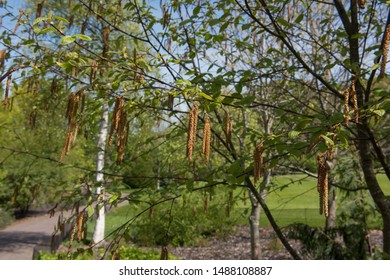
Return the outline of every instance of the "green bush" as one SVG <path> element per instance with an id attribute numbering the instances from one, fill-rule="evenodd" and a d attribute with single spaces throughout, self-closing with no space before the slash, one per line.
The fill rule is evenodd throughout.
<path id="1" fill-rule="evenodd" d="M 5 227 L 11 223 L 13 219 L 13 217 L 11 213 L 1 208 L 0 209 L 0 229 L 4 228 Z"/>
<path id="2" fill-rule="evenodd" d="M 122 246 L 119 250 L 119 258 L 122 260 L 160 260 L 161 254 L 161 253 L 156 250 L 147 249 L 143 249 L 132 246 Z M 171 254 L 169 254 L 167 258 L 171 260 L 176 259 L 176 260 L 180 258 L 178 258 Z"/>
<path id="3" fill-rule="evenodd" d="M 209 207 L 206 213 L 203 208 L 199 206 L 196 208 L 183 206 L 179 204 L 175 206 L 170 214 L 169 209 L 170 205 L 162 205 L 155 208 L 153 219 L 140 219 L 133 225 L 129 227 L 130 235 L 134 243 L 143 246 L 152 246 L 170 244 L 174 246 L 188 246 L 199 245 L 207 237 L 211 235 L 225 235 L 233 230 L 235 224 L 234 219 L 226 216 L 223 206 L 217 204 Z"/>
<path id="4" fill-rule="evenodd" d="M 60 253 L 51 253 L 44 251 L 40 251 L 35 259 L 38 260 L 93 260 L 97 258 L 100 259 L 104 253 L 104 249 L 99 249 L 98 253 L 94 254 L 91 249 L 79 249 L 75 252 L 69 253 L 64 252 Z M 161 253 L 156 250 L 150 249 L 146 249 L 138 248 L 134 246 L 121 246 L 118 251 L 119 254 L 115 257 L 121 260 L 160 260 Z M 169 253 L 168 258 L 171 260 L 176 259 L 180 259 Z M 111 254 L 109 254 L 105 257 L 108 259 L 113 259 Z"/>
<path id="5" fill-rule="evenodd" d="M 370 225 L 380 226 L 380 221 L 374 218 L 375 208 L 371 205 L 367 203 L 362 199 L 357 199 L 352 201 L 346 202 L 340 207 L 340 213 L 337 217 L 337 227 L 330 229 L 317 228 L 302 224 L 295 224 L 290 227 L 289 237 L 302 241 L 302 251 L 309 259 L 326 259 L 353 260 L 379 258 L 373 255 L 367 243 L 368 230 Z M 373 217 L 369 222 L 367 217 Z M 379 256 L 381 252 L 374 252 Z"/>

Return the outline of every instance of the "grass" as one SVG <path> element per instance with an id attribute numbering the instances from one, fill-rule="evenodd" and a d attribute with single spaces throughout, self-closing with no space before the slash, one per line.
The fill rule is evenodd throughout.
<path id="1" fill-rule="evenodd" d="M 236 200 L 229 218 L 225 213 L 227 202 L 227 193 L 226 188 L 222 187 L 215 190 L 211 201 L 209 213 L 203 213 L 203 194 L 199 192 L 191 195 L 186 198 L 191 209 L 183 209 L 183 198 L 177 199 L 173 207 L 173 223 L 176 229 L 182 227 L 181 231 L 175 232 L 175 234 L 190 234 L 191 230 L 200 232 L 204 236 L 210 233 L 223 232 L 224 229 L 228 230 L 233 225 L 247 225 L 250 206 L 248 198 L 245 205 L 244 192 L 240 189 L 234 189 L 234 195 Z M 284 227 L 294 223 L 302 223 L 312 226 L 322 227 L 325 223 L 325 217 L 319 214 L 319 206 L 316 180 L 301 174 L 277 176 L 273 178 L 266 201 L 275 219 L 279 226 Z M 106 235 L 110 234 L 119 226 L 128 221 L 148 207 L 147 203 L 134 205 L 132 204 L 117 208 L 107 214 L 106 221 Z M 138 220 L 144 222 L 135 224 L 132 228 L 138 228 L 138 232 L 133 234 L 140 234 L 139 228 L 143 226 L 147 236 L 150 230 L 156 230 L 157 227 L 162 227 L 159 231 L 164 231 L 164 226 L 167 222 L 166 218 L 166 214 L 168 210 L 168 205 L 162 205 L 155 208 L 155 221 L 151 222 L 149 220 L 148 212 L 144 213 Z M 386 194 L 390 194 L 390 187 L 387 179 L 385 175 L 381 174 L 378 179 Z M 260 220 L 260 226 L 265 227 L 270 226 L 269 221 L 262 212 Z M 92 235 L 94 225 L 93 222 L 88 224 L 88 232 L 87 236 L 89 240 Z M 189 242 L 189 236 L 186 240 L 177 242 Z M 370 200 L 370 195 L 366 195 Z"/>

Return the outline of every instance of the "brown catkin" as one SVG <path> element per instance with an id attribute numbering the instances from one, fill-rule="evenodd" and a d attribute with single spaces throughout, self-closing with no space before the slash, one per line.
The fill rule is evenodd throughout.
<path id="1" fill-rule="evenodd" d="M 324 178 L 323 195 L 323 210 L 325 217 L 328 217 L 328 171 L 326 166 L 326 173 L 324 174 Z"/>
<path id="2" fill-rule="evenodd" d="M 10 87 L 12 76 L 13 75 L 9 75 L 7 78 L 6 87 L 4 96 L 4 100 L 3 103 L 5 107 L 8 107 L 9 105 L 9 93 Z"/>
<path id="3" fill-rule="evenodd" d="M 116 137 L 117 155 L 117 161 L 116 161 L 118 165 L 123 162 L 124 158 L 124 153 L 129 131 L 129 123 L 127 120 L 127 114 L 125 108 L 125 100 L 124 96 L 116 98 L 112 119 L 108 143 L 109 141 L 109 145 L 112 145 L 114 136 L 114 133 Z"/>
<path id="4" fill-rule="evenodd" d="M 366 1 L 367 0 L 358 0 L 358 4 L 360 9 L 365 9 Z"/>
<path id="5" fill-rule="evenodd" d="M 68 100 L 67 108 L 66 113 L 66 117 L 68 121 L 68 128 L 66 137 L 65 141 L 59 160 L 61 162 L 64 156 L 70 151 L 70 147 L 75 144 L 77 133 L 77 131 L 73 131 L 74 129 L 78 130 L 77 125 L 78 127 L 77 118 L 78 110 L 80 106 L 80 97 L 81 91 L 78 91 L 78 92 L 70 94 Z"/>
<path id="6" fill-rule="evenodd" d="M 198 104 L 199 103 L 195 102 L 190 112 L 189 117 L 188 135 L 187 142 L 187 158 L 192 161 L 193 155 L 193 150 L 195 146 L 196 140 L 197 121 L 198 117 Z"/>
<path id="7" fill-rule="evenodd" d="M 2 49 L 4 50 L 0 50 L 0 69 L 2 69 L 4 65 L 6 58 L 6 49 Z"/>
<path id="8" fill-rule="evenodd" d="M 167 102 L 169 110 L 173 110 L 174 106 L 174 95 L 170 94 L 168 94 L 168 98 Z"/>
<path id="9" fill-rule="evenodd" d="M 320 210 L 320 214 L 325 214 L 325 216 L 328 216 L 328 167 L 326 163 L 326 158 L 324 153 L 319 153 L 317 156 L 318 172 L 318 176 L 317 189 L 319 193 Z"/>
<path id="10" fill-rule="evenodd" d="M 125 145 L 126 141 L 127 129 L 127 115 L 124 109 L 124 107 L 121 111 L 121 112 L 117 133 L 117 163 L 118 165 L 123 162 L 124 158 Z"/>
<path id="11" fill-rule="evenodd" d="M 92 85 L 97 76 L 98 68 L 98 63 L 96 61 L 92 61 L 91 65 L 90 76 L 89 75 L 90 84 Z"/>
<path id="12" fill-rule="evenodd" d="M 385 76 L 386 68 L 388 57 L 389 48 L 390 40 L 390 24 L 387 24 L 386 28 L 385 33 L 382 51 L 382 56 L 380 72 L 380 77 L 382 78 Z"/>
<path id="13" fill-rule="evenodd" d="M 77 241 L 80 242 L 83 238 L 83 233 L 84 219 L 84 215 L 83 211 L 79 213 L 78 212 L 77 221 Z"/>
<path id="14" fill-rule="evenodd" d="M 210 156 L 210 149 L 211 131 L 211 127 L 208 116 L 206 116 L 204 125 L 203 136 L 202 153 L 205 154 L 206 158 L 206 166 L 209 162 Z"/>
<path id="15" fill-rule="evenodd" d="M 263 151 L 263 142 L 260 142 L 256 147 L 254 151 L 253 157 L 254 161 L 254 178 L 255 184 L 259 181 L 262 175 L 262 171 L 263 159 L 262 155 Z"/>
<path id="16" fill-rule="evenodd" d="M 29 125 L 30 129 L 34 129 L 36 125 L 36 120 L 37 114 L 36 110 L 35 110 L 31 112 L 29 116 Z"/>
<path id="17" fill-rule="evenodd" d="M 225 117 L 225 123 L 226 139 L 226 140 L 228 146 L 231 141 L 232 128 L 232 124 L 231 120 L 229 116 L 229 114 L 226 110 Z"/>
<path id="18" fill-rule="evenodd" d="M 75 222 L 72 229 L 69 241 L 69 248 L 72 248 L 73 242 L 77 228 L 77 222 Z"/>
<path id="19" fill-rule="evenodd" d="M 345 126 L 348 127 L 349 127 L 349 102 L 350 92 L 350 88 L 349 88 L 344 91 L 344 118 Z"/>
<path id="20" fill-rule="evenodd" d="M 351 85 L 351 89 L 350 94 L 352 96 L 354 112 L 354 119 L 356 124 L 358 123 L 359 117 L 359 112 L 357 96 L 356 92 L 355 83 L 356 85 L 356 80 L 354 80 Z"/>
<path id="21" fill-rule="evenodd" d="M 119 123 L 119 111 L 121 100 L 120 96 L 119 98 L 118 96 L 115 101 L 115 104 L 112 119 L 110 131 L 109 136 L 109 145 L 112 145 L 113 137 L 115 132 L 117 131 Z"/>

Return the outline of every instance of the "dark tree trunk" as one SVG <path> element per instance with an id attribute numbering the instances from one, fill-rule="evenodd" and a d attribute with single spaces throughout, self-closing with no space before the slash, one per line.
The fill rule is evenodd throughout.
<path id="1" fill-rule="evenodd" d="M 380 187 L 376 177 L 371 156 L 370 147 L 370 141 L 369 136 L 367 132 L 369 129 L 366 119 L 361 119 L 358 128 L 358 145 L 361 163 L 366 184 L 373 199 L 382 217 L 383 221 L 383 252 L 390 255 L 390 201 L 386 199 L 385 195 Z"/>

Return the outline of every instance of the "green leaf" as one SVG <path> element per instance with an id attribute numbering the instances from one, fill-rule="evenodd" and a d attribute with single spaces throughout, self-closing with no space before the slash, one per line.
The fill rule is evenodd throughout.
<path id="1" fill-rule="evenodd" d="M 278 18 L 278 19 L 277 21 L 282 25 L 288 28 L 289 28 L 293 25 L 289 23 L 289 22 L 282 18 Z"/>
<path id="2" fill-rule="evenodd" d="M 88 205 L 87 212 L 88 210 L 88 217 L 91 218 L 94 214 L 95 211 L 93 206 L 92 205 Z"/>
<path id="3" fill-rule="evenodd" d="M 66 45 L 74 42 L 76 38 L 71 36 L 65 36 L 61 38 L 60 43 L 62 45 Z"/>
<path id="4" fill-rule="evenodd" d="M 66 19 L 62 17 L 54 15 L 53 18 L 60 21 L 65 23 L 68 24 L 69 24 L 69 21 Z"/>
<path id="5" fill-rule="evenodd" d="M 303 20 L 304 16 L 304 14 L 301 14 L 296 18 L 295 23 L 298 24 Z"/>
<path id="6" fill-rule="evenodd" d="M 47 18 L 45 17 L 39 17 L 35 19 L 33 23 L 33 25 L 35 25 L 45 20 L 47 20 Z"/>
<path id="7" fill-rule="evenodd" d="M 51 33 L 56 31 L 57 30 L 53 27 L 47 27 L 49 28 L 45 28 L 38 32 L 39 35 L 49 33 L 47 32 Z"/>
<path id="8" fill-rule="evenodd" d="M 235 89 L 237 93 L 241 93 L 242 91 L 243 86 L 242 83 L 238 83 L 235 85 Z"/>
<path id="9" fill-rule="evenodd" d="M 200 95 L 204 98 L 208 100 L 212 100 L 214 99 L 210 96 L 201 91 L 198 92 L 199 94 Z"/>
<path id="10" fill-rule="evenodd" d="M 378 69 L 381 65 L 381 63 L 377 63 L 375 64 L 371 67 L 371 71 Z"/>
<path id="11" fill-rule="evenodd" d="M 195 7 L 193 11 L 193 15 L 196 16 L 197 16 L 201 9 L 201 6 L 199 5 Z"/>
<path id="12" fill-rule="evenodd" d="M 58 62 L 57 60 L 56 64 L 62 68 L 65 69 L 67 68 L 69 64 L 65 62 Z"/>
<path id="13" fill-rule="evenodd" d="M 108 202 L 110 204 L 111 204 L 119 198 L 119 195 L 117 194 L 112 195 L 109 199 Z"/>
<path id="14" fill-rule="evenodd" d="M 288 137 L 292 139 L 295 138 L 300 135 L 301 132 L 299 131 L 293 130 L 288 133 Z"/>
<path id="15" fill-rule="evenodd" d="M 175 84 L 178 86 L 182 86 L 180 85 L 185 86 L 191 86 L 191 82 L 187 80 L 182 79 L 178 79 L 180 80 L 175 81 Z"/>
<path id="16" fill-rule="evenodd" d="M 334 146 L 334 141 L 328 137 L 324 135 L 321 135 L 321 136 L 325 141 L 326 144 L 330 146 Z"/>
<path id="17" fill-rule="evenodd" d="M 256 98 L 255 96 L 247 96 L 243 98 L 237 102 L 235 103 L 238 105 L 243 105 L 243 106 L 252 104 Z"/>
<path id="18" fill-rule="evenodd" d="M 90 41 L 92 40 L 91 37 L 88 36 L 83 34 L 74 34 L 73 37 L 75 37 L 85 41 Z"/>
<path id="19" fill-rule="evenodd" d="M 377 109 L 379 110 L 373 110 L 372 112 L 378 116 L 383 117 L 385 114 L 385 110 L 381 109 Z"/>

